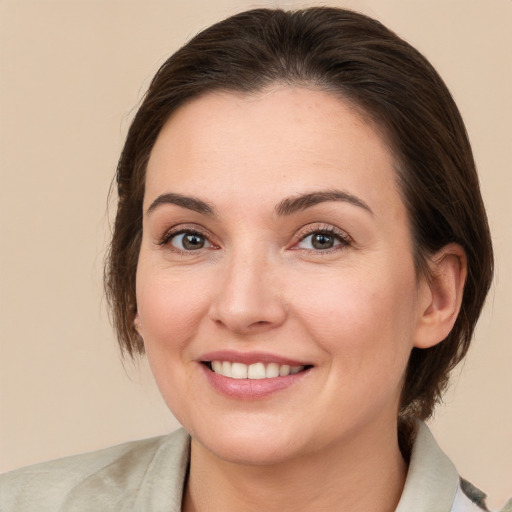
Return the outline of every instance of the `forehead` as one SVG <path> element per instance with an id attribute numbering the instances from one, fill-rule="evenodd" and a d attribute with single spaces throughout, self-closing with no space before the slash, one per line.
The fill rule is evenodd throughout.
<path id="1" fill-rule="evenodd" d="M 167 191 L 195 195 L 199 192 L 213 195 L 218 202 L 236 197 L 248 202 L 258 194 L 260 200 L 283 197 L 310 190 L 341 189 L 364 196 L 364 200 L 377 206 L 386 202 L 393 208 L 398 198 L 393 157 L 377 128 L 348 103 L 327 92 L 302 88 L 279 87 L 250 95 L 221 92 L 209 93 L 184 105 L 173 114 L 160 133 L 152 151 L 147 170 L 145 206 L 159 194 Z"/>

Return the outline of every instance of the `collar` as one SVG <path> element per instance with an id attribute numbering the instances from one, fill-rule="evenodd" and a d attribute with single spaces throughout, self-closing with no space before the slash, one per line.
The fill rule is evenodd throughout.
<path id="1" fill-rule="evenodd" d="M 453 464 L 447 456 L 440 448 L 425 423 L 418 421 L 417 426 L 416 437 L 413 445 L 409 467 L 403 492 L 395 512 L 451 512 L 459 488 L 460 478 Z M 166 499 L 170 510 L 179 511 L 181 507 L 182 494 L 188 468 L 190 452 L 190 437 L 182 428 L 168 436 L 164 451 L 160 450 L 152 461 L 151 468 L 147 471 L 144 479 L 146 485 L 140 486 L 147 490 L 156 488 L 161 489 L 166 489 Z M 153 492 L 146 492 L 138 495 L 133 510 L 154 510 Z M 172 473 L 171 486 L 168 478 Z M 168 467 L 171 461 L 172 468 Z"/>
<path id="2" fill-rule="evenodd" d="M 454 466 L 450 460 L 437 444 L 427 426 L 422 422 L 418 422 L 416 436 L 412 451 L 410 463 L 404 488 L 396 512 L 449 512 L 452 508 L 459 485 L 460 478 Z"/>

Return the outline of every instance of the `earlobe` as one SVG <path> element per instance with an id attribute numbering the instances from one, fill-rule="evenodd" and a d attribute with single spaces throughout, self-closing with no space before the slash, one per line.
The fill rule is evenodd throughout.
<path id="1" fill-rule="evenodd" d="M 465 252 L 460 245 L 453 243 L 444 247 L 430 258 L 429 264 L 430 270 L 430 279 L 420 284 L 423 288 L 420 292 L 420 306 L 418 323 L 415 335 L 414 346 L 418 348 L 429 348 L 444 340 L 450 332 L 460 311 L 467 272 L 467 262 Z"/>

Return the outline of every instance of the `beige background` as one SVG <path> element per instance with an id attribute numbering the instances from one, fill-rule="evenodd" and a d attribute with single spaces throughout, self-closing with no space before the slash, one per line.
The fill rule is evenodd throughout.
<path id="1" fill-rule="evenodd" d="M 304 6 L 298 2 L 249 2 L 222 0 L 155 1 L 129 0 L 8 1 L 0 1 L 0 169 L 1 257 L 0 362 L 0 470 L 169 431 L 177 425 L 157 393 L 145 364 L 122 364 L 107 320 L 101 285 L 102 263 L 108 238 L 107 193 L 120 148 L 135 106 L 156 69 L 171 52 L 200 29 L 221 18 L 249 7 L 265 5 Z M 496 247 L 497 278 L 480 325 L 472 351 L 432 425 L 441 445 L 454 460 L 461 473 L 487 491 L 495 508 L 512 494 L 512 349 L 510 326 L 512 307 L 512 243 L 511 100 L 512 0 L 360 0 L 329 2 L 375 15 L 427 55 L 445 78 L 463 113 L 474 147 Z"/>

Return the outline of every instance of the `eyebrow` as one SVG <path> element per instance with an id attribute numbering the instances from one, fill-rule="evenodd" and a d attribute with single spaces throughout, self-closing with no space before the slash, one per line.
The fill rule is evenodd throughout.
<path id="1" fill-rule="evenodd" d="M 361 208 L 373 215 L 373 212 L 367 204 L 359 198 L 346 192 L 337 190 L 329 190 L 325 191 L 319 191 L 301 194 L 292 197 L 286 198 L 278 203 L 275 208 L 276 213 L 280 216 L 287 216 L 304 210 L 320 203 L 334 201 L 341 202 L 345 202 Z M 174 193 L 167 193 L 159 196 L 151 203 L 146 212 L 148 214 L 163 204 L 172 204 L 203 214 L 211 216 L 216 216 L 215 208 L 210 204 L 197 198 Z"/>
<path id="2" fill-rule="evenodd" d="M 318 204 L 332 201 L 345 202 L 361 208 L 373 215 L 371 208 L 363 201 L 359 198 L 349 193 L 338 190 L 326 190 L 302 194 L 282 200 L 281 202 L 276 205 L 275 210 L 279 216 L 287 216 L 306 209 Z"/>
<path id="3" fill-rule="evenodd" d="M 205 214 L 211 216 L 215 216 L 215 209 L 213 206 L 202 200 L 192 197 L 174 193 L 167 193 L 159 196 L 152 202 L 146 212 L 148 214 L 163 204 L 173 204 L 196 212 L 201 214 Z"/>

